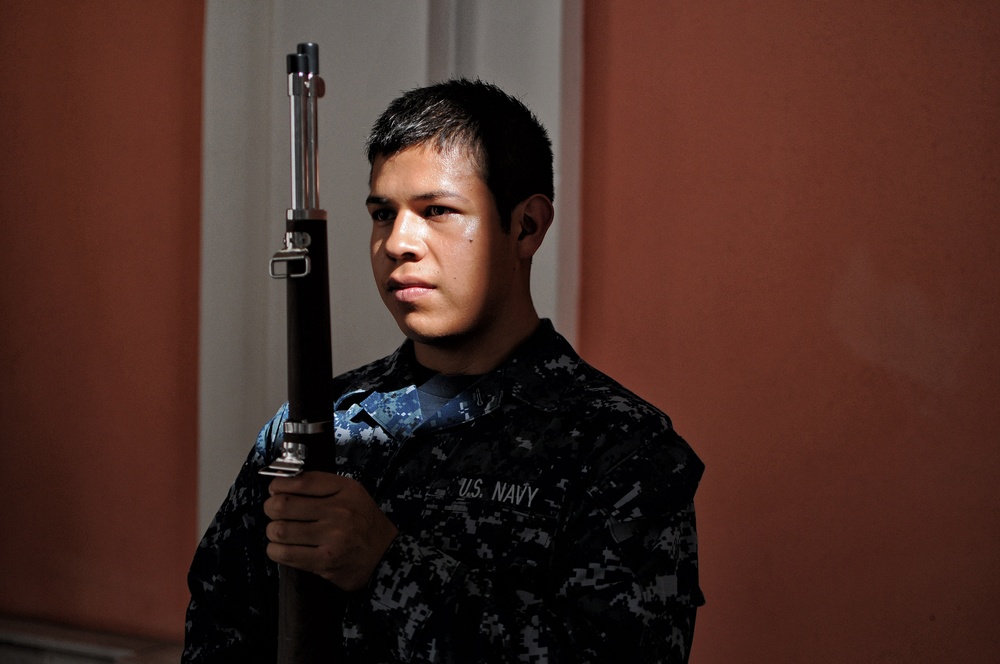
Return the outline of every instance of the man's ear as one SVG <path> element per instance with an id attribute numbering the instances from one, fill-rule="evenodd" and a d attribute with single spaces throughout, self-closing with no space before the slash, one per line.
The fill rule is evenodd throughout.
<path id="1" fill-rule="evenodd" d="M 541 194 L 534 194 L 517 205 L 512 214 L 511 232 L 517 234 L 518 252 L 520 258 L 529 259 L 537 252 L 553 220 L 554 212 L 553 204 L 549 198 Z"/>

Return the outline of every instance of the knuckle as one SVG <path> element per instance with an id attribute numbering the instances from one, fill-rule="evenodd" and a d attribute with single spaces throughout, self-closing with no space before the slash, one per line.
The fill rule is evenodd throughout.
<path id="1" fill-rule="evenodd" d="M 282 563 L 286 562 L 282 554 L 284 549 L 281 547 L 273 543 L 269 543 L 266 548 L 266 555 L 273 561 L 277 563 Z"/>
<path id="2" fill-rule="evenodd" d="M 332 567 L 337 565 L 341 557 L 341 550 L 334 539 L 334 541 L 329 541 L 320 546 L 317 551 L 323 562 L 323 567 Z"/>
<path id="3" fill-rule="evenodd" d="M 272 542 L 280 542 L 284 540 L 285 529 L 284 524 L 278 521 L 272 521 L 267 526 L 265 530 L 268 539 Z"/>
<path id="4" fill-rule="evenodd" d="M 264 511 L 267 516 L 271 518 L 276 518 L 281 515 L 287 503 L 287 496 L 284 494 L 274 494 L 264 502 Z"/>

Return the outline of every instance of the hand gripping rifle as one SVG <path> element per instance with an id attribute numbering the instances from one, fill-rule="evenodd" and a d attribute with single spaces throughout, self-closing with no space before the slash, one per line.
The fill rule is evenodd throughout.
<path id="1" fill-rule="evenodd" d="M 264 475 L 290 477 L 304 471 L 308 454 L 310 468 L 332 469 L 334 442 L 332 426 L 332 359 L 326 223 L 327 213 L 319 208 L 317 142 L 317 102 L 325 93 L 325 82 L 319 77 L 318 46 L 312 43 L 298 44 L 296 53 L 287 56 L 291 141 L 291 208 L 287 210 L 284 246 L 270 261 L 270 276 L 287 281 L 288 418 L 285 423 L 281 456 L 260 472 Z M 331 660 L 340 641 L 337 594 L 332 584 L 311 573 L 279 565 L 278 664 L 301 664 Z"/>

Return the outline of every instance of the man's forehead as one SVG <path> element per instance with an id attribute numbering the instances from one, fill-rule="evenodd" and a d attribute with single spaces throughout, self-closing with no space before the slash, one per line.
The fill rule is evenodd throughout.
<path id="1" fill-rule="evenodd" d="M 425 173 L 430 178 L 436 175 L 451 175 L 457 177 L 467 177 L 472 172 L 480 181 L 484 182 L 481 169 L 475 155 L 465 145 L 452 143 L 442 145 L 437 141 L 431 140 L 412 145 L 391 154 L 380 154 L 376 156 L 371 166 L 369 177 L 369 186 L 371 190 L 375 184 L 375 178 L 383 176 L 387 167 L 391 168 L 399 163 L 404 163 L 410 169 L 421 173 L 420 169 L 426 169 Z"/>
<path id="2" fill-rule="evenodd" d="M 376 156 L 375 163 L 384 162 L 403 155 L 416 156 L 424 159 L 437 161 L 466 160 L 475 164 L 477 160 L 475 150 L 465 142 L 457 141 L 443 141 L 436 139 L 430 139 L 407 146 L 399 150 L 389 153 L 381 153 Z"/>

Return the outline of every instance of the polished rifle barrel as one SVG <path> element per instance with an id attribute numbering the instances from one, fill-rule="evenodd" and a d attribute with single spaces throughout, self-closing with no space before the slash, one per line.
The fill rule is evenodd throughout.
<path id="1" fill-rule="evenodd" d="M 287 56 L 288 90 L 290 105 L 291 167 L 291 210 L 319 210 L 318 173 L 318 131 L 317 100 L 325 95 L 325 84 L 319 73 L 318 45 L 311 43 L 299 45 L 297 52 Z"/>

